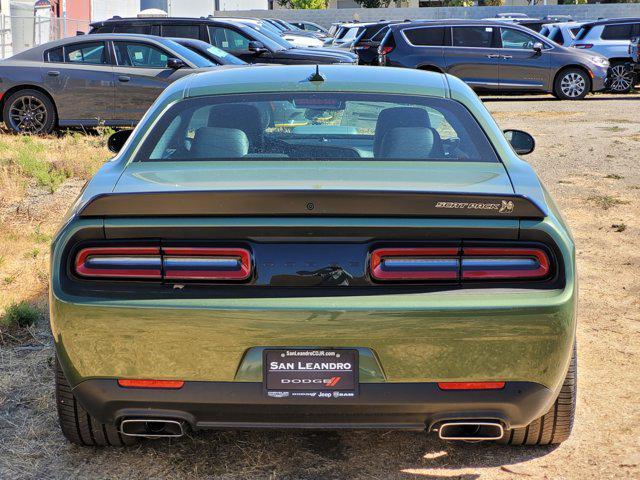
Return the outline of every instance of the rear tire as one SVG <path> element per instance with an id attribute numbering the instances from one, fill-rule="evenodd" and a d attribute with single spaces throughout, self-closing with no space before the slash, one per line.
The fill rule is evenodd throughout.
<path id="1" fill-rule="evenodd" d="M 591 90 L 591 81 L 587 73 L 581 69 L 573 68 L 569 68 L 560 72 L 555 78 L 553 95 L 560 100 L 583 100 Z"/>
<path id="2" fill-rule="evenodd" d="M 51 99 L 46 95 L 40 91 L 33 89 L 24 89 L 15 92 L 6 99 L 3 108 L 3 119 L 6 126 L 11 132 L 18 134 L 25 134 L 42 135 L 51 133 L 56 123 L 56 113 L 54 105 Z"/>
<path id="3" fill-rule="evenodd" d="M 577 381 L 577 354 L 575 344 L 574 347 L 571 362 L 561 390 L 554 404 L 545 415 L 535 420 L 523 428 L 517 428 L 505 431 L 504 437 L 496 442 L 508 445 L 542 445 L 559 444 L 568 439 L 571 433 L 574 421 L 576 403 Z"/>
<path id="4" fill-rule="evenodd" d="M 630 92 L 634 86 L 636 81 L 635 74 L 631 68 L 624 62 L 615 62 L 611 64 L 610 73 L 609 91 L 618 94 L 625 94 Z"/>
<path id="5" fill-rule="evenodd" d="M 55 381 L 56 399 L 59 421 L 63 434 L 71 443 L 82 446 L 114 446 L 118 447 L 138 444 L 138 438 L 122 435 L 114 425 L 101 423 L 84 410 L 73 395 L 71 388 L 56 357 L 56 368 Z"/>

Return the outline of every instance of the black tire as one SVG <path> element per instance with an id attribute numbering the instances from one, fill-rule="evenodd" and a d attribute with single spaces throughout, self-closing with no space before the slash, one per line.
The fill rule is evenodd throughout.
<path id="1" fill-rule="evenodd" d="M 13 93 L 4 101 L 3 112 L 3 119 L 6 126 L 11 132 L 18 134 L 28 134 L 41 135 L 51 133 L 56 124 L 56 111 L 52 100 L 46 95 L 38 90 L 30 89 L 24 89 Z"/>
<path id="2" fill-rule="evenodd" d="M 498 443 L 509 445 L 525 445 L 529 446 L 540 445 L 560 444 L 569 438 L 573 426 L 576 404 L 577 380 L 577 354 L 575 344 L 570 365 L 561 390 L 554 404 L 545 415 L 533 421 L 526 427 L 507 430 L 502 439 L 498 440 Z"/>
<path id="3" fill-rule="evenodd" d="M 138 444 L 138 438 L 121 435 L 114 425 L 102 424 L 86 412 L 74 397 L 69 384 L 56 358 L 56 367 L 55 380 L 57 408 L 60 426 L 65 437 L 72 443 L 82 446 L 112 446 L 119 447 Z"/>
<path id="4" fill-rule="evenodd" d="M 629 64 L 624 62 L 613 62 L 610 67 L 609 76 L 609 91 L 618 94 L 625 94 L 630 92 L 633 88 L 635 84 L 636 78 L 635 74 Z"/>
<path id="5" fill-rule="evenodd" d="M 591 90 L 591 80 L 588 74 L 583 70 L 575 68 L 568 68 L 558 73 L 554 81 L 554 86 L 553 95 L 560 100 L 583 100 Z"/>

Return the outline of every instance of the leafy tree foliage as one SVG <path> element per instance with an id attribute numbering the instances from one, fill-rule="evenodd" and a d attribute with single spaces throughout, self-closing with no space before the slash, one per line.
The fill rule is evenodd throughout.
<path id="1" fill-rule="evenodd" d="M 327 6 L 327 0 L 278 0 L 278 5 L 293 9 L 325 9 Z"/>

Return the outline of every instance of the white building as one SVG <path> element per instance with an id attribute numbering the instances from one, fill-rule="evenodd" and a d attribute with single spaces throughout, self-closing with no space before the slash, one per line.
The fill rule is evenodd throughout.
<path id="1" fill-rule="evenodd" d="M 250 10 L 268 10 L 273 2 L 269 0 L 137 0 L 138 7 L 142 10 L 152 8 L 160 9 L 167 12 L 169 16 L 178 17 L 197 17 L 210 15 L 217 11 Z M 123 0 L 113 0 L 113 3 L 118 4 Z M 95 1 L 106 1 L 104 0 L 92 0 Z"/>

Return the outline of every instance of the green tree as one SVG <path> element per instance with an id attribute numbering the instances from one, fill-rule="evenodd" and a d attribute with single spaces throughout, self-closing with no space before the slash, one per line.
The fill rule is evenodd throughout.
<path id="1" fill-rule="evenodd" d="M 278 5 L 293 9 L 325 9 L 327 6 L 327 0 L 278 0 Z"/>
<path id="2" fill-rule="evenodd" d="M 443 2 L 445 6 L 462 7 L 469 7 L 474 5 L 474 1 L 472 0 L 444 0 L 444 2 Z"/>
<path id="3" fill-rule="evenodd" d="M 353 0 L 360 5 L 365 8 L 384 8 L 388 7 L 391 3 L 392 0 Z"/>

